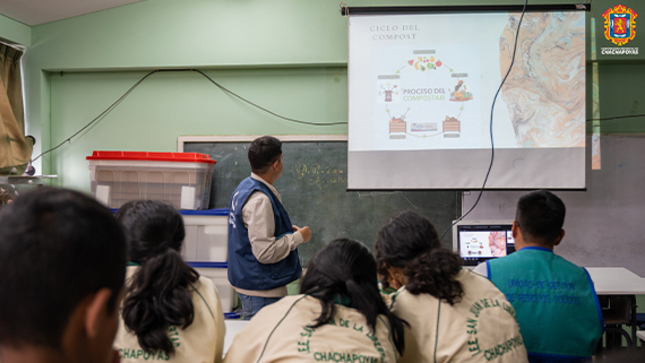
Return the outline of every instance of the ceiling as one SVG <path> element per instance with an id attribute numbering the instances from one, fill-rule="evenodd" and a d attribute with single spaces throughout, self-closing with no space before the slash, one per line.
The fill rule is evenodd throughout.
<path id="1" fill-rule="evenodd" d="M 32 26 L 81 15 L 137 2 L 142 0 L 0 0 L 0 13 L 8 17 L 30 26 Z"/>

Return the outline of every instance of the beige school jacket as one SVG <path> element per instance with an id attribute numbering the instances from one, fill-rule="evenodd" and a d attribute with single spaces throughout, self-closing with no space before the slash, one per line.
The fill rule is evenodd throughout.
<path id="1" fill-rule="evenodd" d="M 528 362 L 527 355 L 516 319 L 514 310 L 503 294 L 487 279 L 466 269 L 462 269 L 457 276 L 457 280 L 461 282 L 465 292 L 462 300 L 452 306 L 428 294 L 413 295 L 403 287 L 390 298 L 391 309 L 395 314 L 409 323 L 411 328 L 405 330 L 405 350 L 399 362 L 468 362 L 519 363 Z"/>
<path id="2" fill-rule="evenodd" d="M 168 328 L 168 334 L 175 347 L 175 355 L 169 356 L 162 352 L 151 354 L 145 353 L 138 344 L 136 336 L 126 330 L 122 319 L 120 319 L 117 333 L 113 346 L 119 353 L 122 363 L 158 362 L 197 363 L 204 363 L 221 362 L 222 360 L 225 331 L 224 317 L 219 296 L 211 280 L 200 275 L 199 280 L 195 283 L 192 298 L 195 313 L 193 322 L 188 328 L 172 327 Z M 127 272 L 128 279 L 132 276 L 138 267 L 129 265 Z"/>
<path id="3" fill-rule="evenodd" d="M 263 308 L 236 336 L 224 360 L 225 363 L 316 362 L 397 363 L 396 351 L 389 332 L 389 324 L 384 316 L 379 316 L 377 320 L 376 333 L 371 332 L 363 315 L 356 310 L 340 305 L 336 305 L 337 311 L 332 322 L 314 329 L 307 327 L 312 325 L 321 312 L 321 305 L 317 299 L 306 295 L 298 295 L 284 297 L 276 303 Z"/>

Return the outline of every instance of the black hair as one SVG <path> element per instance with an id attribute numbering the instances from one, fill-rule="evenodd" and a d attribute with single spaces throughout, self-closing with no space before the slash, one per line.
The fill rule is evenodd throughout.
<path id="1" fill-rule="evenodd" d="M 257 174 L 262 174 L 266 173 L 271 165 L 276 161 L 277 161 L 282 153 L 282 142 L 277 138 L 270 136 L 264 136 L 254 140 L 251 144 L 248 151 L 248 158 L 253 172 Z"/>
<path id="2" fill-rule="evenodd" d="M 399 353 L 403 353 L 404 345 L 403 321 L 389 311 L 379 293 L 376 271 L 376 263 L 369 249 L 362 243 L 349 239 L 336 239 L 328 244 L 319 251 L 315 255 L 308 263 L 306 273 L 301 281 L 300 292 L 317 298 L 321 302 L 322 312 L 312 327 L 319 327 L 329 322 L 335 316 L 336 310 L 335 302 L 339 299 L 345 298 L 349 299 L 350 306 L 364 315 L 369 326 L 374 333 L 379 313 L 385 315 L 391 326 L 393 341 Z"/>
<path id="3" fill-rule="evenodd" d="M 184 262 L 180 254 L 185 234 L 185 230 L 182 216 L 171 206 L 159 201 L 131 201 L 122 206 L 117 213 L 117 218 L 122 221 L 128 237 L 130 261 L 141 266 L 129 281 L 122 310 L 122 316 L 125 326 L 136 335 L 140 346 L 147 353 L 162 351 L 169 355 L 174 354 L 175 349 L 167 333 L 167 328 L 175 325 L 184 329 L 192 324 L 194 317 L 194 309 L 189 286 L 198 280 L 199 274 Z"/>
<path id="4" fill-rule="evenodd" d="M 564 221 L 566 212 L 566 208 L 562 200 L 552 193 L 545 190 L 537 190 L 522 196 L 518 201 L 515 220 L 525 238 L 544 245 L 551 246 L 560 235 Z"/>
<path id="5" fill-rule="evenodd" d="M 115 312 L 124 282 L 126 261 L 126 240 L 122 227 L 109 210 L 93 199 L 75 191 L 45 187 L 41 187 L 17 197 L 14 202 L 4 207 L 0 217 L 0 345 L 19 346 L 23 344 L 60 348 L 62 337 L 72 313 L 82 300 L 104 288 L 108 288 L 112 292 L 107 305 L 108 313 Z"/>
<path id="6" fill-rule="evenodd" d="M 461 259 L 453 252 L 441 247 L 437 233 L 431 222 L 426 218 L 412 211 L 407 211 L 394 216 L 379 230 L 376 245 L 376 258 L 378 265 L 379 275 L 388 277 L 388 267 L 392 266 L 402 268 L 405 275 L 408 279 L 406 289 L 413 294 L 427 293 L 452 305 L 460 301 L 464 293 L 462 285 L 456 278 L 461 266 Z M 385 279 L 381 282 L 384 287 L 389 287 L 388 281 Z"/>

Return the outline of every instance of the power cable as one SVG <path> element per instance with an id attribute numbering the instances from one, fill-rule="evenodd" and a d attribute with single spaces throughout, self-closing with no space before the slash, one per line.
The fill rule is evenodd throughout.
<path id="1" fill-rule="evenodd" d="M 449 228 L 446 229 L 438 240 L 442 240 L 446 233 L 451 230 L 453 226 L 465 218 L 469 214 L 471 213 L 478 204 L 480 200 L 488 180 L 494 162 L 495 150 L 494 146 L 493 121 L 493 114 L 497 98 L 502 88 L 514 65 L 516 50 L 523 18 L 525 14 L 528 3 L 528 0 L 526 0 L 518 23 L 511 60 L 511 63 L 508 70 L 501 83 L 494 97 L 491 108 L 490 124 L 491 156 L 489 167 L 479 194 L 473 206 L 464 214 L 452 223 Z"/>
<path id="2" fill-rule="evenodd" d="M 274 116 L 287 121 L 296 123 L 309 125 L 314 126 L 324 126 L 341 125 L 349 123 L 347 122 L 316 123 L 314 122 L 304 121 L 286 117 L 273 112 L 246 99 L 233 92 L 221 85 L 215 81 L 210 77 L 203 72 L 199 70 L 191 70 L 200 74 L 206 78 L 212 83 L 223 91 L 237 98 L 242 101 L 259 109 Z"/>
<path id="3" fill-rule="evenodd" d="M 147 78 L 153 74 L 159 72 L 159 70 L 155 70 L 148 73 L 137 82 L 120 97 L 105 110 L 92 120 L 76 132 L 67 138 L 56 146 L 47 150 L 31 160 L 30 163 L 31 164 L 42 156 L 59 148 L 68 142 L 71 142 L 71 139 L 75 137 L 82 132 L 101 119 L 115 108 L 119 104 L 136 88 Z"/>
<path id="4" fill-rule="evenodd" d="M 602 118 L 597 118 L 587 119 L 586 122 L 601 121 L 610 121 L 626 119 L 633 118 L 645 117 L 645 114 L 634 114 L 632 115 L 627 115 L 617 116 Z"/>
<path id="5" fill-rule="evenodd" d="M 96 117 L 76 132 L 54 147 L 43 152 L 31 160 L 29 164 L 31 166 L 32 163 L 44 155 L 58 149 L 66 143 L 71 142 L 72 139 L 94 124 L 97 123 L 115 108 L 135 89 L 146 79 L 155 73 L 164 72 L 195 72 L 203 76 L 220 89 L 226 93 L 231 95 L 246 103 L 278 118 L 291 122 L 313 126 L 330 126 L 347 124 L 347 122 L 342 122 L 320 123 L 305 121 L 286 117 L 271 111 L 239 95 L 223 86 L 201 71 L 196 69 L 160 69 L 151 71 L 140 79 L 113 103 Z"/>

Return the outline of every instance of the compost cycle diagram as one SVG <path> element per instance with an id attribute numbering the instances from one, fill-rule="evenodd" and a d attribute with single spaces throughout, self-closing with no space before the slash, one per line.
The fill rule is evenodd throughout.
<path id="1" fill-rule="evenodd" d="M 480 147 L 481 141 L 480 97 L 479 89 L 480 83 L 477 45 L 463 46 L 426 47 L 422 49 L 382 49 L 375 66 L 376 76 L 376 100 L 374 116 L 376 139 L 383 148 L 407 149 L 470 148 Z"/>

